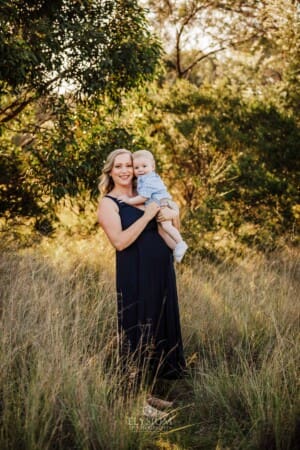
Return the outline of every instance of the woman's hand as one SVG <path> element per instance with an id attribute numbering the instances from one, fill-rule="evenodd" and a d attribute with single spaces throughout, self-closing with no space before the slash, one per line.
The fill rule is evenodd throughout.
<path id="1" fill-rule="evenodd" d="M 149 221 L 156 216 L 160 209 L 159 205 L 155 202 L 150 202 L 150 203 L 146 205 L 144 215 Z"/>
<path id="2" fill-rule="evenodd" d="M 179 214 L 177 210 L 172 209 L 167 206 L 164 206 L 160 208 L 160 211 L 157 217 L 157 221 L 160 222 L 172 220 L 178 218 Z"/>

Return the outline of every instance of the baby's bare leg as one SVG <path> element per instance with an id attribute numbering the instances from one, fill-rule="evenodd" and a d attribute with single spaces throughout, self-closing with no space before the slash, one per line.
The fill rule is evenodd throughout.
<path id="1" fill-rule="evenodd" d="M 169 234 L 165 231 L 161 225 L 161 223 L 159 223 L 158 226 L 158 231 L 160 235 L 164 240 L 170 249 L 174 250 L 177 244 L 175 240 L 171 238 Z"/>
<path id="2" fill-rule="evenodd" d="M 160 223 L 160 224 L 165 232 L 174 240 L 176 244 L 182 241 L 183 240 L 182 237 L 177 229 L 173 226 L 172 221 L 164 221 Z"/>

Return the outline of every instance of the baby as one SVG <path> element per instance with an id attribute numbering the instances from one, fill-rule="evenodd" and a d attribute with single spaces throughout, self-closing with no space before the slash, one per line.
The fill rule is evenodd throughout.
<path id="1" fill-rule="evenodd" d="M 144 203 L 146 204 L 151 201 L 155 201 L 161 206 L 170 206 L 172 209 L 172 204 L 171 197 L 167 190 L 165 185 L 160 177 L 155 171 L 155 163 L 154 158 L 151 152 L 147 150 L 139 150 L 133 154 L 133 163 L 134 173 L 137 178 L 137 189 L 138 195 L 134 197 L 122 196 L 118 197 L 119 200 L 131 205 L 138 205 Z M 173 251 L 174 257 L 176 262 L 181 262 L 182 259 L 188 247 L 176 227 L 172 225 L 172 221 L 164 221 L 159 223 L 160 233 L 167 244 Z"/>

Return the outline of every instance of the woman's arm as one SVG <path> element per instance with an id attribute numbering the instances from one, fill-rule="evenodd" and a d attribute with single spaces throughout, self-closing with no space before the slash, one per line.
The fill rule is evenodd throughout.
<path id="1" fill-rule="evenodd" d="M 97 215 L 99 223 L 103 229 L 111 243 L 119 251 L 123 250 L 133 243 L 144 229 L 149 221 L 156 215 L 159 210 L 159 206 L 153 202 L 146 206 L 144 213 L 138 220 L 125 230 L 122 230 L 121 222 L 117 206 L 113 201 L 107 198 L 103 198 L 100 202 L 98 208 Z"/>

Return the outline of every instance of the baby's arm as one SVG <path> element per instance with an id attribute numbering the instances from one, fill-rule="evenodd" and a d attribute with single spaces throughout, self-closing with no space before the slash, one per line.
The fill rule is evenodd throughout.
<path id="1" fill-rule="evenodd" d="M 122 195 L 118 197 L 118 201 L 119 200 L 131 205 L 137 205 L 145 203 L 145 202 L 147 199 L 148 198 L 138 195 L 134 197 L 129 197 L 125 195 Z"/>

